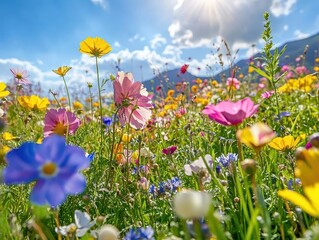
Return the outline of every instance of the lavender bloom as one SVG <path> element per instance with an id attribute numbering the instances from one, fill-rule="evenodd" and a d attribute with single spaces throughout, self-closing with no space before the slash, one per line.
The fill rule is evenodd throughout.
<path id="1" fill-rule="evenodd" d="M 21 184 L 36 181 L 30 197 L 31 202 L 35 204 L 42 205 L 48 204 L 53 207 L 56 207 L 62 204 L 65 200 L 68 194 L 75 195 L 83 192 L 86 186 L 86 181 L 83 175 L 78 172 L 88 167 L 90 163 L 89 159 L 85 157 L 84 151 L 80 148 L 76 146 L 67 145 L 64 137 L 53 135 L 43 140 L 43 144 L 38 144 L 31 142 L 23 143 L 19 148 L 11 150 L 6 156 L 8 165 L 3 172 L 4 182 L 9 185 L 14 184 Z"/>

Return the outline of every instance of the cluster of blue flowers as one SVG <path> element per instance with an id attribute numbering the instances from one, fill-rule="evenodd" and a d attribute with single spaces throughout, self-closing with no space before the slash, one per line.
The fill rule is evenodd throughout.
<path id="1" fill-rule="evenodd" d="M 236 162 L 238 159 L 238 154 L 233 153 L 229 153 L 225 156 L 223 153 L 220 157 L 217 157 L 216 159 L 218 163 L 216 167 L 217 174 L 218 173 L 220 173 L 221 169 L 221 164 L 224 168 L 228 167 L 231 162 Z"/>
<path id="2" fill-rule="evenodd" d="M 124 238 L 124 240 L 154 240 L 154 229 L 153 231 L 152 227 L 149 226 L 145 228 L 139 228 L 135 229 L 131 228 L 127 233 Z"/>
<path id="3" fill-rule="evenodd" d="M 181 186 L 181 182 L 179 178 L 177 177 L 173 177 L 172 179 L 168 179 L 167 181 L 160 182 L 157 188 L 154 184 L 150 185 L 149 191 L 148 192 L 152 194 L 154 196 L 161 194 L 163 194 L 166 192 L 172 192 L 170 193 L 177 191 L 177 189 Z"/>

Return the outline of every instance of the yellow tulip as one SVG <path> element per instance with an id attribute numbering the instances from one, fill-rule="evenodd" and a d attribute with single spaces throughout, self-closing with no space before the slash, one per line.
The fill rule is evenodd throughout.
<path id="1" fill-rule="evenodd" d="M 2 82 L 0 82 L 0 98 L 3 98 L 9 95 L 11 93 L 7 90 L 5 90 L 6 86 L 6 84 Z"/>
<path id="2" fill-rule="evenodd" d="M 258 150 L 265 145 L 271 141 L 275 136 L 275 134 L 272 129 L 269 128 L 266 124 L 262 123 L 257 123 L 253 125 L 254 126 L 243 128 L 245 129 L 239 130 L 237 131 L 236 135 L 240 142 L 245 144 L 247 146 L 254 149 L 254 150 Z"/>
<path id="3" fill-rule="evenodd" d="M 105 55 L 111 51 L 112 49 L 109 43 L 108 43 L 103 39 L 98 37 L 92 38 L 93 37 L 89 37 L 80 43 L 80 52 L 87 54 L 92 57 L 99 57 L 99 58 Z"/>
<path id="4" fill-rule="evenodd" d="M 66 66 L 63 66 L 59 67 L 59 68 L 55 70 L 51 70 L 58 75 L 62 76 L 61 77 L 65 76 L 67 72 L 72 68 L 70 67 Z"/>
<path id="5" fill-rule="evenodd" d="M 283 137 L 277 137 L 275 138 L 268 144 L 270 147 L 280 151 L 284 151 L 288 149 L 292 149 L 296 147 L 296 145 L 300 142 L 301 138 L 301 137 L 298 136 L 295 140 L 294 137 L 290 135 L 289 135 L 282 138 Z"/>

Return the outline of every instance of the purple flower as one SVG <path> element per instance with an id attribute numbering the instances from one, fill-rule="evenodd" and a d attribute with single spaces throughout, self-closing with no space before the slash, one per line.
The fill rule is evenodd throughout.
<path id="1" fill-rule="evenodd" d="M 152 229 L 153 228 L 149 226 L 145 228 L 138 228 L 135 230 L 132 228 L 129 230 L 124 238 L 124 240 L 153 240 L 154 238 L 154 230 Z"/>
<path id="2" fill-rule="evenodd" d="M 112 123 L 112 121 L 113 121 L 111 117 L 103 117 L 102 120 L 104 124 L 106 127 L 110 127 Z"/>
<path id="3" fill-rule="evenodd" d="M 171 146 L 169 147 L 168 147 L 162 150 L 162 153 L 166 155 L 170 155 L 174 153 L 177 149 L 177 146 Z"/>
<path id="4" fill-rule="evenodd" d="M 43 144 L 38 144 L 31 142 L 24 143 L 18 148 L 11 151 L 6 155 L 7 165 L 3 172 L 4 183 L 9 185 L 14 184 L 21 184 L 36 181 L 30 197 L 31 202 L 38 205 L 43 205 L 48 204 L 53 207 L 59 206 L 65 201 L 68 194 L 75 195 L 83 192 L 86 186 L 86 181 L 83 175 L 79 171 L 88 167 L 90 162 L 82 149 L 76 146 L 66 145 L 65 138 L 55 135 L 53 135 L 43 140 Z"/>

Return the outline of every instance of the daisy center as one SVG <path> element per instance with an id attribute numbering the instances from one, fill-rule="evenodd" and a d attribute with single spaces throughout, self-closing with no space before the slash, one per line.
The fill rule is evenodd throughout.
<path id="1" fill-rule="evenodd" d="M 62 136 L 65 135 L 67 129 L 66 126 L 63 125 L 65 124 L 59 123 L 58 122 L 53 131 L 53 132 L 57 134 Z"/>
<path id="2" fill-rule="evenodd" d="M 55 163 L 52 162 L 49 162 L 45 163 L 42 167 L 42 173 L 47 176 L 52 176 L 56 173 L 57 169 L 57 167 Z"/>
<path id="3" fill-rule="evenodd" d="M 24 78 L 23 77 L 21 73 L 17 73 L 16 76 L 16 78 L 20 80 L 20 79 Z"/>

